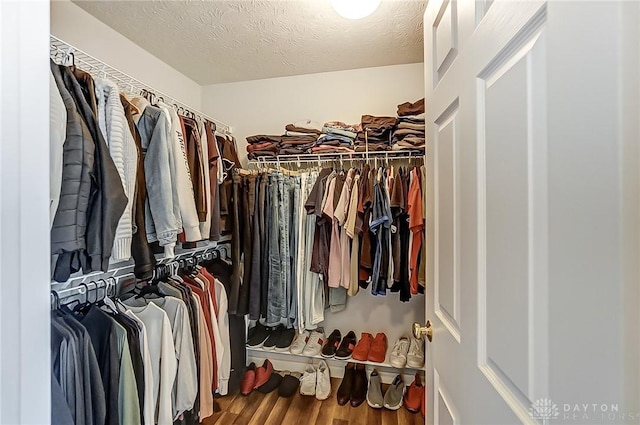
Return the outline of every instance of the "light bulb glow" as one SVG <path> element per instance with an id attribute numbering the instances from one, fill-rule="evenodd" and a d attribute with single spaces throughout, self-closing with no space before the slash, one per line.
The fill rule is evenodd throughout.
<path id="1" fill-rule="evenodd" d="M 381 0 L 331 0 L 334 10 L 340 15 L 348 19 L 361 19 L 373 13 L 379 6 Z"/>

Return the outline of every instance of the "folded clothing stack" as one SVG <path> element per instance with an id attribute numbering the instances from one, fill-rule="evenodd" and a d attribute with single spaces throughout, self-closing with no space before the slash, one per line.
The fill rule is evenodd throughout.
<path id="1" fill-rule="evenodd" d="M 361 130 L 357 135 L 355 142 L 355 151 L 360 152 L 367 150 L 372 151 L 384 151 L 390 149 L 390 143 L 394 128 L 395 128 L 397 119 L 394 117 L 381 117 L 369 115 L 363 115 L 361 119 Z"/>
<path id="2" fill-rule="evenodd" d="M 308 120 L 289 124 L 285 128 L 285 135 L 283 135 L 281 139 L 280 150 L 280 155 L 295 155 L 307 153 L 316 145 L 316 142 L 321 133 L 321 128 L 319 124 L 312 121 Z"/>
<path id="3" fill-rule="evenodd" d="M 357 135 L 360 126 L 348 125 L 339 121 L 331 121 L 324 124 L 322 128 L 322 135 L 319 136 L 315 147 L 311 148 L 313 153 L 353 153 L 353 142 Z"/>
<path id="4" fill-rule="evenodd" d="M 414 103 L 408 102 L 398 105 L 398 121 L 392 137 L 392 151 L 425 149 L 425 113 L 424 98 Z"/>
<path id="5" fill-rule="evenodd" d="M 248 143 L 247 147 L 248 159 L 253 160 L 262 157 L 275 158 L 279 153 L 282 136 L 268 135 L 256 135 L 247 137 L 246 139 Z"/>

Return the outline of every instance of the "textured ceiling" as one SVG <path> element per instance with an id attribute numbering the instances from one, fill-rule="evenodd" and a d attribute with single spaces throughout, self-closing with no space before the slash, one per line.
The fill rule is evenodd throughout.
<path id="1" fill-rule="evenodd" d="M 334 12 L 329 0 L 260 1 L 256 0 L 172 1 L 73 1 L 81 7 L 134 42 L 202 85 L 398 64 L 423 62 L 423 40 L 422 17 L 426 2 L 417 0 L 403 1 L 383 0 L 379 8 L 369 17 L 356 21 L 343 18 Z"/>

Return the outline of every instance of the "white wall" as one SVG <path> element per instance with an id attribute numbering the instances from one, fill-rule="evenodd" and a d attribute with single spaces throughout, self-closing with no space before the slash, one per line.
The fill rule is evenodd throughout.
<path id="1" fill-rule="evenodd" d="M 150 86 L 167 94 L 195 109 L 201 109 L 201 86 L 122 35 L 68 0 L 56 0 L 51 2 L 51 34 L 65 41 L 89 54 Z"/>
<path id="2" fill-rule="evenodd" d="M 408 101 L 412 102 L 424 96 L 423 63 L 379 67 L 241 82 L 211 85 L 203 87 L 202 107 L 204 112 L 232 126 L 237 139 L 241 161 L 246 159 L 246 137 L 255 134 L 283 134 L 285 125 L 300 120 L 309 118 L 321 122 L 337 120 L 349 123 L 358 123 L 363 114 L 395 116 L 398 104 Z"/>
<path id="3" fill-rule="evenodd" d="M 414 102 L 424 96 L 423 63 L 323 73 L 205 86 L 203 90 L 203 111 L 233 126 L 242 160 L 246 159 L 246 137 L 255 134 L 283 134 L 286 124 L 308 118 L 321 122 L 336 120 L 352 123 L 360 122 L 362 114 L 395 116 L 398 104 L 408 101 Z M 416 296 L 408 303 L 400 303 L 398 293 L 390 293 L 385 297 L 372 296 L 369 289 L 360 291 L 357 296 L 348 298 L 346 311 L 334 314 L 327 310 L 323 325 L 328 335 L 336 327 L 344 334 L 353 329 L 359 338 L 361 332 L 386 332 L 390 347 L 401 334 L 409 335 L 413 321 L 425 323 L 425 305 L 424 296 Z M 289 360 L 288 368 L 295 369 Z"/>

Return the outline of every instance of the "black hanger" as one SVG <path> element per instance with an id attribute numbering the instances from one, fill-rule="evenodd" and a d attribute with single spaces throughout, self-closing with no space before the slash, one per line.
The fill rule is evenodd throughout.
<path id="1" fill-rule="evenodd" d="M 60 308 L 60 300 L 57 292 L 55 291 L 51 291 L 51 293 L 54 298 L 54 306 L 53 304 L 54 310 L 59 310 Z"/>
<path id="2" fill-rule="evenodd" d="M 93 303 L 89 301 L 89 293 L 90 291 L 86 283 L 83 282 L 79 285 L 85 287 L 85 300 L 82 304 L 78 299 L 78 304 L 73 308 L 72 312 L 77 312 L 84 313 Z M 72 303 L 66 306 L 70 308 L 70 306 L 73 302 L 72 300 Z"/>

